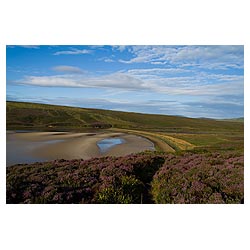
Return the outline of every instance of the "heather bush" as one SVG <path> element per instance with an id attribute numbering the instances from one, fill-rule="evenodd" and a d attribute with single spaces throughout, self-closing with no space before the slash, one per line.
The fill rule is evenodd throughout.
<path id="1" fill-rule="evenodd" d="M 97 202 L 100 203 L 109 203 L 119 204 L 140 203 L 144 188 L 144 186 L 142 182 L 137 179 L 133 176 L 122 176 L 122 177 L 118 179 L 118 177 L 112 184 L 108 186 L 105 185 L 101 186 L 99 191 L 97 194 Z"/>
<path id="2" fill-rule="evenodd" d="M 160 168 L 164 161 L 164 157 L 153 154 L 139 154 L 123 157 L 111 157 L 95 158 L 88 160 L 57 160 L 46 163 L 37 163 L 29 165 L 18 165 L 7 168 L 7 203 L 132 203 L 149 202 L 149 195 L 150 183 L 156 170 Z"/>
<path id="3" fill-rule="evenodd" d="M 7 168 L 7 203 L 183 203 L 243 203 L 244 195 L 244 162 L 243 155 L 230 153 L 225 154 L 217 153 L 206 153 L 200 154 L 188 152 L 173 154 L 160 154 L 153 152 L 134 154 L 123 157 L 110 157 L 94 158 L 87 160 L 59 160 L 43 163 L 36 163 L 28 165 L 18 165 Z"/>
<path id="4" fill-rule="evenodd" d="M 193 204 L 206 203 L 242 203 L 244 195 L 244 186 L 243 156 L 212 154 L 184 154 L 174 161 L 166 161 L 162 168 L 160 168 L 155 175 L 152 182 L 152 190 L 153 200 L 157 203 L 189 203 Z"/>

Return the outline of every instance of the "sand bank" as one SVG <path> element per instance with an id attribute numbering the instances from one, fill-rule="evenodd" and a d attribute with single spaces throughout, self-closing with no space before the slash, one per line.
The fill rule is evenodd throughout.
<path id="1" fill-rule="evenodd" d="M 60 158 L 67 159 L 88 159 L 94 157 L 98 157 L 110 155 L 113 156 L 122 156 L 147 150 L 153 150 L 154 146 L 152 142 L 142 137 L 129 134 L 115 132 L 85 133 L 57 132 L 40 132 L 18 133 L 12 132 L 14 133 L 7 133 L 7 165 L 10 165 L 18 163 L 25 163 L 25 158 L 28 159 L 27 163 L 36 161 L 60 159 Z M 111 138 L 113 137 L 118 137 L 123 139 L 124 143 L 115 146 L 104 153 L 101 153 L 99 148 L 96 143 L 102 139 Z"/>

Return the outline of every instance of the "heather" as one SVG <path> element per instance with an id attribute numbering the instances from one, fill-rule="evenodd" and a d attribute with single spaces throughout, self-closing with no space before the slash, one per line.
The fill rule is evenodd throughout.
<path id="1" fill-rule="evenodd" d="M 244 174 L 243 165 L 243 156 L 241 155 L 226 154 L 222 155 L 217 153 L 204 155 L 200 154 L 192 154 L 184 153 L 182 157 L 174 157 L 165 163 L 155 175 L 152 184 L 152 191 L 155 203 L 183 203 L 187 204 L 208 203 L 243 203 L 244 195 L 244 183 L 243 178 Z"/>
<path id="2" fill-rule="evenodd" d="M 212 203 L 243 203 L 244 195 L 244 176 L 243 155 L 239 153 L 200 153 L 184 152 L 177 154 L 169 153 L 143 152 L 145 153 L 134 154 L 123 157 L 111 157 L 93 158 L 89 160 L 57 160 L 49 162 L 21 165 L 17 165 L 7 168 L 7 203 L 104 203 L 113 204 L 166 203 L 183 203 L 187 204 Z"/>

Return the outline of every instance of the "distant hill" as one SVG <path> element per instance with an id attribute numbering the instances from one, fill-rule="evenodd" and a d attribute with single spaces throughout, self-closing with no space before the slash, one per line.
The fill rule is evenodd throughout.
<path id="1" fill-rule="evenodd" d="M 210 119 L 204 119 L 190 118 L 179 116 L 160 115 L 135 113 L 131 112 L 124 112 L 98 109 L 82 108 L 32 103 L 7 101 L 6 106 L 6 110 L 7 114 L 6 121 L 7 130 L 14 129 L 43 129 L 60 130 L 64 129 L 73 130 L 78 130 L 86 128 L 115 128 L 136 129 L 156 131 L 177 132 L 197 132 L 195 133 L 214 131 L 242 131 L 244 124 L 237 121 L 221 121 Z"/>
<path id="2" fill-rule="evenodd" d="M 240 117 L 238 118 L 226 119 L 222 119 L 222 121 L 226 121 L 237 122 L 244 122 L 244 117 Z"/>

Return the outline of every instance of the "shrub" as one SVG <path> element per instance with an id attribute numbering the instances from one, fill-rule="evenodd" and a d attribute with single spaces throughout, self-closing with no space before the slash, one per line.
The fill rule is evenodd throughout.
<path id="1" fill-rule="evenodd" d="M 152 182 L 152 190 L 153 200 L 157 203 L 190 203 L 194 204 L 201 203 L 240 203 L 243 201 L 244 193 L 244 185 L 243 157 L 228 155 L 209 155 L 185 154 L 178 160 L 170 162 L 166 161 L 164 165 L 155 175 Z"/>
<path id="2" fill-rule="evenodd" d="M 165 154 L 151 153 L 147 152 L 120 157 L 110 157 L 94 158 L 87 160 L 65 160 L 61 159 L 50 162 L 11 166 L 7 168 L 7 203 L 183 203 L 244 203 L 244 162 L 243 155 L 210 153 L 200 154 L 191 153 Z"/>
<path id="3" fill-rule="evenodd" d="M 105 186 L 100 188 L 100 190 L 97 194 L 97 202 L 100 203 L 112 203 L 119 204 L 140 203 L 144 187 L 143 183 L 134 177 L 132 176 L 123 176 L 119 179 L 116 179 L 116 181 L 107 187 Z"/>

